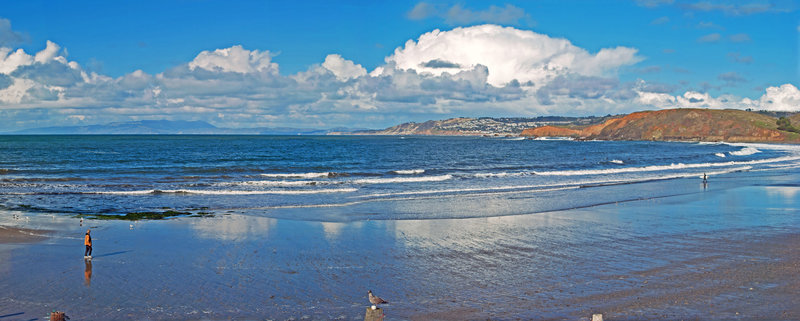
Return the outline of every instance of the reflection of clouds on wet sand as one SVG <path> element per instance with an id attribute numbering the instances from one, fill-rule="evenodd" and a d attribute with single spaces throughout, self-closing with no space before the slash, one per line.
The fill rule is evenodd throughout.
<path id="1" fill-rule="evenodd" d="M 229 240 L 242 241 L 253 238 L 265 238 L 269 232 L 276 224 L 277 220 L 271 218 L 240 215 L 225 215 L 225 216 L 193 220 L 190 224 L 199 237 L 223 240 Z"/>
<path id="2" fill-rule="evenodd" d="M 346 225 L 345 223 L 335 222 L 320 222 L 323 228 L 325 236 L 325 238 L 330 240 L 335 239 L 338 237 L 341 232 L 342 228 Z"/>
<path id="3" fill-rule="evenodd" d="M 517 239 L 534 238 L 533 234 L 542 229 L 563 229 L 575 223 L 570 220 L 555 218 L 549 214 L 537 214 L 533 215 L 522 215 L 451 220 L 407 220 L 389 221 L 386 229 L 394 230 L 395 238 L 410 245 L 423 247 L 436 246 L 461 246 L 474 247 L 478 238 L 490 246 L 496 246 L 498 241 L 506 241 L 510 238 Z"/>
<path id="4" fill-rule="evenodd" d="M 770 196 L 776 196 L 785 198 L 788 201 L 793 203 L 796 197 L 800 192 L 800 187 L 775 186 L 768 186 L 764 188 Z"/>
<path id="5" fill-rule="evenodd" d="M 356 229 L 356 230 L 361 228 L 364 222 L 341 223 L 343 222 L 320 222 L 321 226 L 322 225 L 325 238 L 329 240 L 334 240 L 338 238 L 342 233 L 344 228 L 348 227 Z"/>

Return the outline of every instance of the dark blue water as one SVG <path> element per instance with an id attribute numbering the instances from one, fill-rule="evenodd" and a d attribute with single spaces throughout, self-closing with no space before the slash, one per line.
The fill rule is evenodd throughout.
<path id="1" fill-rule="evenodd" d="M 724 178 L 733 175 L 752 175 L 764 171 L 796 169 L 800 162 L 800 147 L 791 145 L 749 145 L 658 142 L 543 141 L 512 138 L 454 137 L 254 136 L 0 136 L 0 209 L 17 209 L 63 214 L 122 213 L 171 209 L 221 213 L 236 212 L 261 216 L 320 221 L 349 221 L 369 219 L 415 219 L 513 215 L 696 192 L 703 174 L 710 176 L 715 187 L 724 186 Z M 619 194 L 620 185 L 638 184 L 637 188 Z"/>

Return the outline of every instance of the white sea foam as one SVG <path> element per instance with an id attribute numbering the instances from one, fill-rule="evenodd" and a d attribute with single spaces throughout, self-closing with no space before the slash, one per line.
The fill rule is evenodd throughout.
<path id="1" fill-rule="evenodd" d="M 735 151 L 729 152 L 730 155 L 737 156 L 745 156 L 755 154 L 761 152 L 761 151 L 755 148 L 751 147 L 745 147 L 739 151 Z"/>
<path id="2" fill-rule="evenodd" d="M 483 195 L 492 194 L 525 193 L 533 193 L 566 190 L 595 186 L 644 182 L 649 181 L 682 178 L 702 177 L 703 172 L 682 172 L 684 173 L 657 174 L 631 179 L 602 179 L 569 181 L 557 184 L 521 185 L 514 185 L 490 187 L 426 190 L 386 193 L 380 193 L 364 195 L 357 195 L 352 197 L 359 198 L 376 198 L 382 200 L 393 200 L 414 199 L 414 197 L 426 197 L 434 195 L 447 194 L 479 194 Z M 710 176 L 750 170 L 752 166 L 742 166 L 716 171 L 704 172 Z"/>
<path id="3" fill-rule="evenodd" d="M 338 189 L 326 189 L 304 190 L 279 190 L 257 191 L 225 190 L 153 190 L 131 191 L 111 191 L 89 192 L 82 192 L 82 194 L 101 194 L 124 195 L 144 195 L 165 193 L 172 194 L 187 194 L 210 195 L 264 195 L 268 194 L 289 195 L 322 194 L 320 193 L 340 193 L 357 191 L 359 189 L 353 188 L 342 188 Z"/>
<path id="4" fill-rule="evenodd" d="M 357 179 L 348 182 L 358 184 L 376 184 L 399 183 L 424 182 L 430 182 L 443 181 L 448 180 L 453 178 L 453 176 L 448 174 L 446 175 L 431 176 L 413 177 L 406 177 L 384 178 Z"/>
<path id="5" fill-rule="evenodd" d="M 314 181 L 305 180 L 291 181 L 282 181 L 259 180 L 257 181 L 229 182 L 217 183 L 213 186 L 264 186 L 285 187 L 289 187 L 306 186 L 328 184 L 332 182 Z"/>
<path id="6" fill-rule="evenodd" d="M 512 138 L 505 139 L 503 140 L 510 141 L 518 141 L 525 140 L 525 137 L 516 137 Z"/>
<path id="7" fill-rule="evenodd" d="M 789 164 L 770 164 L 765 166 L 768 167 L 772 169 L 794 168 L 797 168 L 800 164 L 796 163 L 793 163 Z"/>
<path id="8" fill-rule="evenodd" d="M 621 165 L 625 163 L 621 160 L 614 159 L 609 162 L 611 163 L 617 164 Z"/>
<path id="9" fill-rule="evenodd" d="M 510 186 L 475 188 L 442 189 L 436 190 L 426 190 L 388 193 L 380 193 L 364 195 L 359 195 L 354 197 L 361 198 L 384 198 L 398 196 L 412 196 L 441 194 L 464 193 L 479 193 L 483 194 L 488 192 L 493 193 L 508 193 L 512 192 L 516 193 L 521 192 L 537 192 L 576 189 L 581 187 L 576 185 L 570 186 L 558 185 L 552 184 L 554 185 L 532 185 Z"/>
<path id="10" fill-rule="evenodd" d="M 723 153 L 715 153 L 716 156 L 723 158 L 724 158 L 727 156 Z"/>
<path id="11" fill-rule="evenodd" d="M 336 203 L 312 204 L 288 205 L 281 205 L 261 207 L 247 208 L 248 209 L 282 209 L 305 208 L 316 208 L 339 207 L 343 207 L 356 205 L 366 202 L 364 201 L 352 201 L 354 202 Z"/>
<path id="12" fill-rule="evenodd" d="M 400 175 L 412 175 L 421 174 L 425 172 L 425 170 L 423 169 L 413 169 L 409 170 L 396 170 L 391 172 Z"/>
<path id="13" fill-rule="evenodd" d="M 546 171 L 536 172 L 533 173 L 537 175 L 548 176 L 565 176 L 588 175 L 600 175 L 625 173 L 646 172 L 703 168 L 724 167 L 746 165 L 764 164 L 798 160 L 800 157 L 796 156 L 787 156 L 768 159 L 738 162 L 732 161 L 728 162 L 712 163 L 682 164 L 684 163 L 665 165 L 656 165 L 640 167 L 631 167 L 608 169 L 584 170 Z"/>
<path id="14" fill-rule="evenodd" d="M 275 178 L 298 178 L 307 179 L 311 178 L 330 177 L 334 175 L 333 173 L 329 172 L 311 172 L 309 173 L 293 173 L 271 174 L 273 173 L 267 174 L 261 174 L 261 176 Z"/>
<path id="15" fill-rule="evenodd" d="M 161 191 L 155 190 L 139 190 L 135 191 L 110 191 L 88 192 L 81 192 L 81 194 L 100 194 L 121 195 L 143 195 L 154 194 L 159 192 Z"/>
<path id="16" fill-rule="evenodd" d="M 512 176 L 512 173 L 502 172 L 498 173 L 478 173 L 474 174 L 474 177 L 480 178 L 499 177 L 505 177 Z"/>

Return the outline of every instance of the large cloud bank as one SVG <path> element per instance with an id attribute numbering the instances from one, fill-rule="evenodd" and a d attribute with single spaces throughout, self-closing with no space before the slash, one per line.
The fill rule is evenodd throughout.
<path id="1" fill-rule="evenodd" d="M 531 81 L 535 84 L 547 82 L 561 74 L 572 73 L 583 75 L 597 76 L 617 69 L 622 66 L 633 64 L 641 60 L 636 54 L 636 49 L 624 47 L 605 49 L 593 54 L 571 44 L 568 40 L 553 38 L 530 31 L 492 25 L 484 25 L 468 28 L 457 28 L 450 31 L 435 30 L 419 37 L 418 41 L 409 40 L 403 48 L 397 48 L 392 56 L 386 59 L 387 63 L 394 63 L 398 68 L 415 70 L 436 75 L 447 72 L 451 73 L 470 69 L 477 65 L 483 65 L 489 68 L 488 83 L 494 86 L 502 86 L 514 80 L 525 82 Z"/>
<path id="2" fill-rule="evenodd" d="M 728 96 L 712 97 L 705 93 L 687 92 L 682 95 L 672 95 L 668 86 L 644 82 L 622 83 L 615 77 L 621 68 L 642 61 L 634 48 L 618 47 L 589 52 L 565 39 L 553 38 L 530 31 L 492 25 L 482 25 L 445 31 L 434 30 L 406 43 L 385 59 L 385 64 L 369 71 L 362 66 L 337 54 L 328 55 L 322 62 L 296 74 L 282 75 L 269 50 L 252 50 L 237 46 L 200 52 L 193 60 L 153 75 L 138 70 L 116 78 L 87 71 L 68 57 L 59 45 L 48 41 L 45 48 L 34 54 L 8 47 L 0 47 L 0 128 L 10 130 L 43 126 L 80 124 L 143 119 L 180 119 L 203 120 L 225 127 L 255 127 L 259 126 L 330 127 L 340 126 L 383 127 L 414 119 L 435 119 L 453 116 L 539 115 L 546 114 L 577 115 L 616 113 L 645 109 L 682 107 L 743 108 L 800 111 L 800 91 L 791 83 L 768 88 L 762 97 L 753 99 Z"/>

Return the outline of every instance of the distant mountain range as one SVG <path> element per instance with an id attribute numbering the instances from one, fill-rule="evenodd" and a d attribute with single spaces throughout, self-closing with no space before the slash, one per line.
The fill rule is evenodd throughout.
<path id="1" fill-rule="evenodd" d="M 143 120 L 141 121 L 119 122 L 97 125 L 50 127 L 36 128 L 4 133 L 4 134 L 35 135 L 100 135 L 109 134 L 114 135 L 118 134 L 137 135 L 180 134 L 215 135 L 325 135 L 331 132 L 350 132 L 364 129 L 339 128 L 327 129 L 311 129 L 280 127 L 276 128 L 250 128 L 238 129 L 217 127 L 206 122 L 200 121 Z"/>

